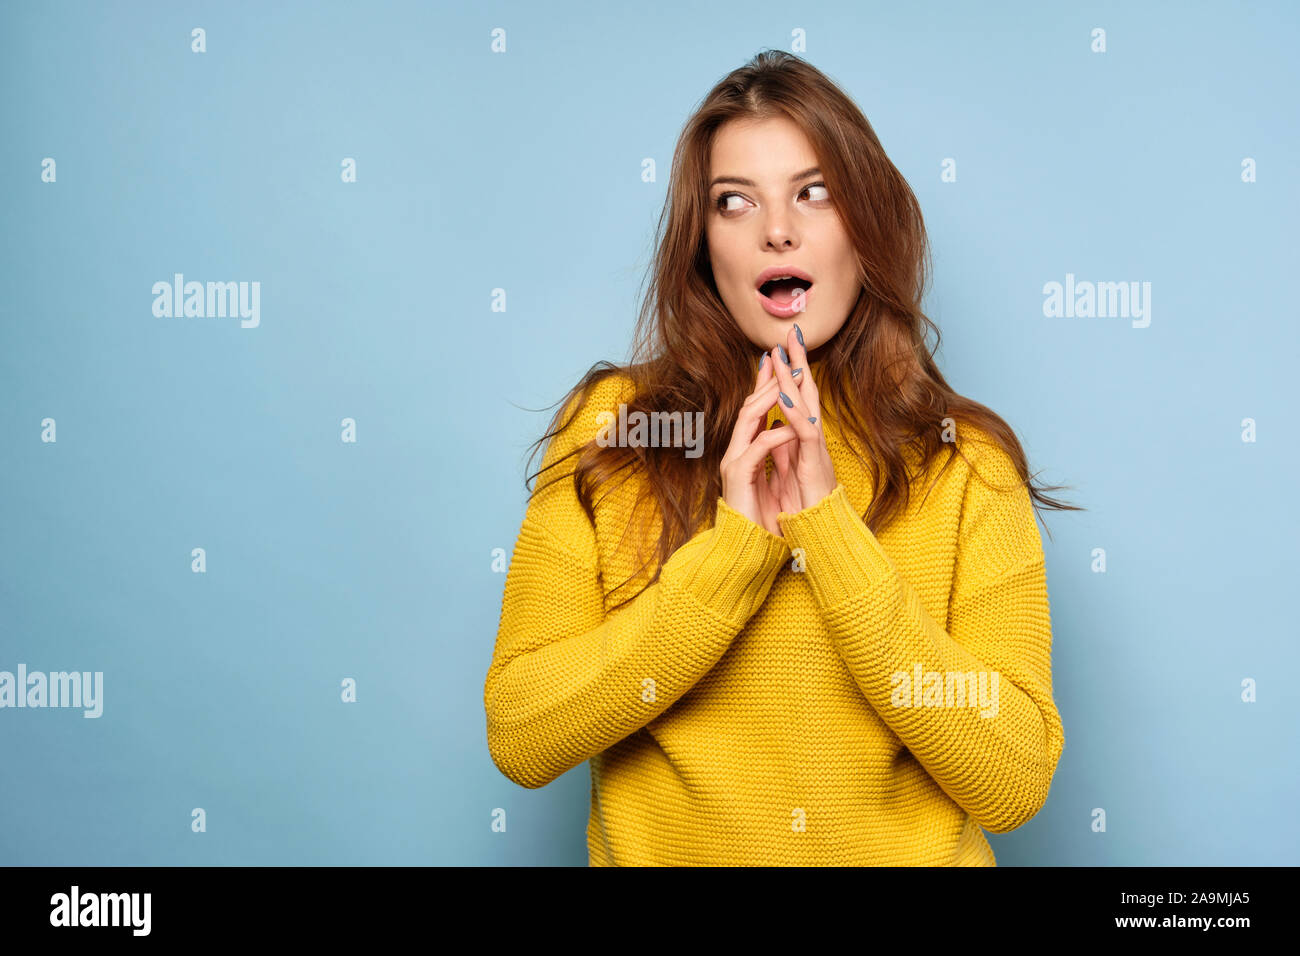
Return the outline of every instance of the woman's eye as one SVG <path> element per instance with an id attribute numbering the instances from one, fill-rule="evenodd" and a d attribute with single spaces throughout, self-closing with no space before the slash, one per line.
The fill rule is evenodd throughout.
<path id="1" fill-rule="evenodd" d="M 726 193 L 719 197 L 716 204 L 720 211 L 726 212 L 733 211 L 739 208 L 738 206 L 728 207 L 727 202 L 732 199 L 739 200 L 742 198 L 738 195 L 733 193 Z"/>
<path id="2" fill-rule="evenodd" d="M 804 191 L 820 190 L 823 195 L 810 197 L 815 201 L 824 201 L 828 199 L 828 191 L 825 185 L 821 183 L 817 183 L 806 187 Z"/>

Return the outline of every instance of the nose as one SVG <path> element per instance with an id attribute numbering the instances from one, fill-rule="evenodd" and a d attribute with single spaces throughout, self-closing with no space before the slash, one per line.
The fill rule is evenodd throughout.
<path id="1" fill-rule="evenodd" d="M 793 215 L 789 210 L 769 207 L 764 225 L 765 242 L 768 247 L 785 250 L 798 247 L 798 238 L 794 221 Z"/>

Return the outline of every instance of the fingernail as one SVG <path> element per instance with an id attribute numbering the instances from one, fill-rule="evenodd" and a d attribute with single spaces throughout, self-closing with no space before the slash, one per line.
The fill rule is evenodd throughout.
<path id="1" fill-rule="evenodd" d="M 797 376 L 802 373 L 803 369 L 799 368 L 800 369 L 795 369 L 791 372 L 792 377 Z"/>
<path id="2" fill-rule="evenodd" d="M 789 363 L 789 357 L 786 351 L 783 346 L 778 345 L 778 352 L 783 362 L 788 365 Z"/>
<path id="3" fill-rule="evenodd" d="M 758 370 L 762 370 L 764 366 L 768 353 L 764 352 L 758 364 Z"/>
<path id="4" fill-rule="evenodd" d="M 780 397 L 783 403 L 788 407 L 793 407 L 793 401 L 784 392 L 780 392 Z"/>
<path id="5" fill-rule="evenodd" d="M 797 323 L 794 323 L 794 329 L 798 341 L 801 346 L 805 345 L 804 338 L 800 329 Z"/>
<path id="6" fill-rule="evenodd" d="M 816 424 L 818 418 L 814 417 L 809 417 L 808 421 L 812 424 Z"/>

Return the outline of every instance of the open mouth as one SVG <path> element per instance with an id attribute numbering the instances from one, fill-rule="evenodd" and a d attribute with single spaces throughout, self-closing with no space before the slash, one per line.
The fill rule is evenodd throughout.
<path id="1" fill-rule="evenodd" d="M 782 278 L 773 278 L 762 283 L 758 288 L 760 293 L 778 305 L 789 306 L 795 301 L 796 297 L 808 291 L 813 285 L 812 281 L 804 278 L 791 276 Z"/>

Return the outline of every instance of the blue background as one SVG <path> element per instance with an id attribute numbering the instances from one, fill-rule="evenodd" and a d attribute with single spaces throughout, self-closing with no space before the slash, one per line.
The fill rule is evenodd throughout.
<path id="1" fill-rule="evenodd" d="M 490 551 L 512 548 L 525 505 L 523 454 L 556 402 L 594 360 L 625 356 L 676 138 L 689 112 L 726 71 L 806 30 L 808 59 L 847 88 L 918 195 L 933 242 L 935 275 L 925 307 L 943 331 L 941 366 L 955 388 L 1000 412 L 1022 436 L 1032 467 L 1088 512 L 1046 514 L 1055 686 L 1068 742 L 1046 808 L 1016 833 L 989 837 L 1001 864 L 1289 864 L 1298 860 L 1297 448 L 1291 428 L 1296 345 L 1298 8 L 1290 4 L 746 3 L 6 4 L 0 10 L 2 249 L 0 315 L 0 669 L 104 671 L 104 716 L 90 721 L 75 710 L 0 710 L 0 862 L 11 864 L 586 864 L 587 765 L 534 792 L 513 785 L 487 754 L 482 695 L 504 587 Z M 152 286 L 179 271 L 192 281 L 260 281 L 262 320 L 154 317 Z M 1152 283 L 1152 323 L 1043 316 L 1043 285 L 1077 279 Z M 342 678 L 358 680 L 358 703 L 340 703 Z M 191 28 L 206 28 L 207 53 L 190 52 Z M 356 419 L 358 443 L 340 442 L 341 419 Z M 1258 161 L 1258 183 L 1241 182 L 1242 158 Z M 339 181 L 343 158 L 356 158 L 358 182 Z M 206 548 L 207 573 L 190 572 L 193 547 Z M 207 833 L 191 833 L 192 808 L 206 809 Z M 1258 703 L 1239 700 L 1246 677 L 1258 681 Z M 57 419 L 57 443 L 39 440 L 45 417 Z M 641 182 L 642 158 L 656 159 L 658 181 Z M 41 182 L 43 158 L 57 160 L 57 183 Z M 1091 52 L 1092 28 L 1106 29 L 1107 52 Z M 939 181 L 946 157 L 957 160 L 958 182 Z M 495 807 L 508 811 L 507 833 L 490 830 Z M 1092 832 L 1092 808 L 1107 810 L 1107 832 Z M 1258 442 L 1241 441 L 1243 418 L 1257 421 Z M 1106 549 L 1107 573 L 1091 571 L 1093 548 Z M 507 53 L 490 51 L 496 27 L 506 29 Z"/>

